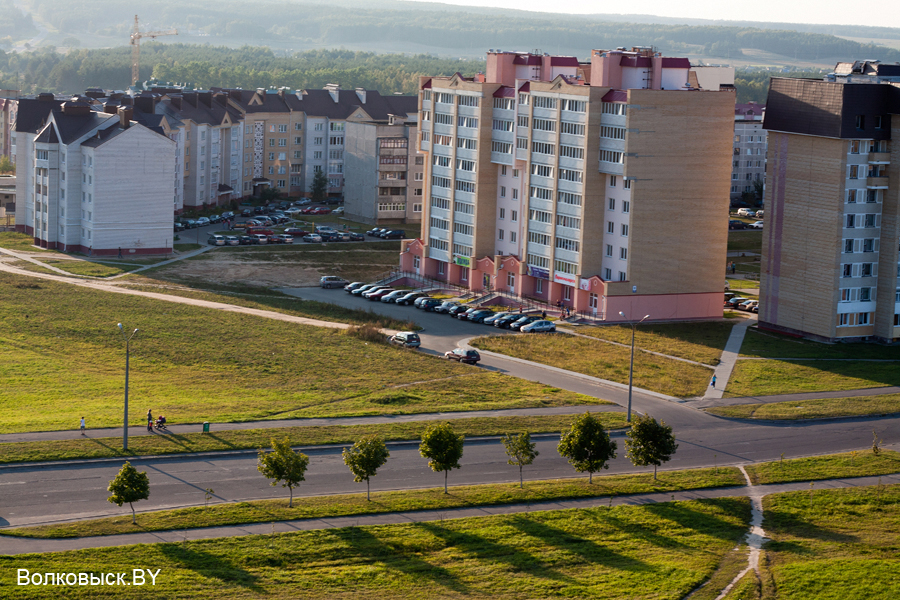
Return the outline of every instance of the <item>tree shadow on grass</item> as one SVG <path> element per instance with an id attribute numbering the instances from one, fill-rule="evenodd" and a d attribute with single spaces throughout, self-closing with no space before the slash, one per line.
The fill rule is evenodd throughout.
<path id="1" fill-rule="evenodd" d="M 618 529 L 626 534 L 631 538 L 637 538 L 648 543 L 660 548 L 675 549 L 688 549 L 686 545 L 673 537 L 659 534 L 655 529 L 645 524 L 618 518 L 613 512 L 602 515 L 603 522 Z"/>
<path id="2" fill-rule="evenodd" d="M 446 528 L 432 522 L 424 522 L 414 525 L 443 540 L 447 546 L 456 548 L 480 560 L 502 563 L 507 565 L 506 572 L 526 573 L 530 575 L 570 584 L 579 584 L 577 580 L 556 571 L 538 557 L 515 547 L 504 545 L 465 531 Z"/>
<path id="3" fill-rule="evenodd" d="M 612 569 L 639 572 L 653 571 L 654 567 L 646 562 L 625 555 L 600 545 L 593 541 L 556 527 L 551 526 L 539 519 L 518 516 L 510 521 L 511 525 L 526 534 L 539 539 L 548 546 L 554 546 L 564 551 L 578 555 L 587 562 L 604 566 Z"/>
<path id="4" fill-rule="evenodd" d="M 204 577 L 218 580 L 226 584 L 234 584 L 258 593 L 267 591 L 258 584 L 258 577 L 224 558 L 197 549 L 194 545 L 176 544 L 160 544 L 158 547 L 161 553 L 174 562 L 179 563 L 185 568 L 192 570 Z"/>
<path id="5" fill-rule="evenodd" d="M 427 579 L 433 583 L 463 594 L 468 593 L 468 588 L 455 575 L 445 568 L 434 565 L 416 556 L 417 552 L 412 551 L 399 545 L 385 541 L 372 534 L 368 528 L 352 527 L 333 529 L 330 533 L 346 543 L 362 560 L 379 563 L 388 569 L 399 571 L 417 582 Z"/>
<path id="6" fill-rule="evenodd" d="M 726 498 L 700 501 L 709 504 L 713 504 L 740 517 L 742 522 L 737 524 L 728 521 L 723 518 L 710 513 L 696 510 L 684 503 L 678 502 L 668 502 L 644 505 L 645 509 L 656 517 L 674 522 L 685 528 L 721 539 L 735 541 L 745 534 L 749 523 L 749 515 L 746 509 L 737 514 L 733 512 L 739 510 L 737 501 Z"/>
<path id="7" fill-rule="evenodd" d="M 767 532 L 773 533 L 783 533 L 796 538 L 842 543 L 859 543 L 860 537 L 844 533 L 822 527 L 806 519 L 803 515 L 793 511 L 783 511 L 778 509 L 766 508 L 765 513 L 765 519 L 763 525 Z"/>

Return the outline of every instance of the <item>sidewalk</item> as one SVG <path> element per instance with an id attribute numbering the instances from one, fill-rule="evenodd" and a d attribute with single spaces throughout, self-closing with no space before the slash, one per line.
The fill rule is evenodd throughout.
<path id="1" fill-rule="evenodd" d="M 719 363 L 714 372 L 716 380 L 715 387 L 711 383 L 703 399 L 721 399 L 726 388 L 735 365 L 748 327 L 757 323 L 757 316 L 753 315 L 733 327 Z"/>
<path id="2" fill-rule="evenodd" d="M 766 396 L 721 398 L 715 399 L 709 396 L 689 402 L 690 406 L 701 409 L 716 406 L 728 406 L 748 404 L 765 404 L 782 402 L 811 400 L 829 398 L 844 398 L 866 396 L 874 396 L 900 393 L 900 387 L 890 386 L 884 387 L 837 391 L 797 393 Z M 870 417 L 875 415 L 866 415 Z"/>
<path id="3" fill-rule="evenodd" d="M 229 526 L 64 539 L 38 539 L 2 537 L 3 552 L 8 555 L 53 552 L 137 544 L 170 543 L 213 538 L 222 538 L 375 525 L 401 524 L 557 510 L 593 508 L 603 506 L 635 505 L 652 504 L 663 502 L 741 496 L 761 497 L 769 494 L 810 489 L 810 481 L 793 483 L 706 489 L 609 497 L 605 496 L 580 499 L 436 510 L 416 511 L 270 522 Z M 900 474 L 816 481 L 813 485 L 815 489 L 831 489 L 900 483 Z"/>

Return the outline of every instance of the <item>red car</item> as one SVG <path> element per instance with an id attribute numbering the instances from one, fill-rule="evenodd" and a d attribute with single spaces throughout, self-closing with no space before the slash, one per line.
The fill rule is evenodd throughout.
<path id="1" fill-rule="evenodd" d="M 311 210 L 306 214 L 317 215 L 323 215 L 332 213 L 331 209 L 330 209 L 323 207 L 316 207 Z"/>

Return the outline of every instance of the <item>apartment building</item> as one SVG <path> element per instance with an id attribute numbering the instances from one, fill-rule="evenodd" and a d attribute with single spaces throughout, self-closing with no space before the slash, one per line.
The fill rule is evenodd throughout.
<path id="1" fill-rule="evenodd" d="M 12 126 L 15 121 L 16 115 L 17 105 L 16 101 L 19 95 L 18 90 L 0 90 L 0 157 L 11 157 L 11 142 Z"/>
<path id="2" fill-rule="evenodd" d="M 900 337 L 900 206 L 900 156 L 892 140 L 900 135 L 900 124 L 894 115 L 900 113 L 900 64 L 882 64 L 876 61 L 838 63 L 833 74 L 821 80 L 782 78 L 771 79 L 764 124 L 769 136 L 768 153 L 769 174 L 766 195 L 766 227 L 763 232 L 759 327 L 829 341 L 871 339 L 896 342 Z"/>
<path id="3" fill-rule="evenodd" d="M 726 219 L 734 118 L 734 94 L 728 89 L 705 90 L 697 86 L 688 59 L 664 57 L 650 48 L 594 50 L 588 63 L 571 57 L 497 51 L 488 52 L 486 73 L 476 77 L 425 77 L 420 80 L 419 148 L 424 158 L 423 239 L 403 242 L 401 268 L 479 290 L 500 290 L 565 306 L 613 321 L 650 315 L 654 319 L 721 317 L 722 274 L 727 238 Z"/>
<path id="4" fill-rule="evenodd" d="M 90 98 L 77 98 L 64 102 L 55 100 L 52 94 L 42 94 L 36 99 L 19 100 L 14 145 L 17 169 L 16 229 L 33 236 L 36 244 L 42 247 L 97 255 L 136 254 L 158 254 L 171 252 L 173 219 L 171 185 L 174 178 L 174 142 L 134 121 L 131 107 L 120 107 L 115 115 L 93 110 Z"/>
<path id="5" fill-rule="evenodd" d="M 764 190 L 766 173 L 767 133 L 763 126 L 763 118 L 766 106 L 752 102 L 735 104 L 735 113 L 733 159 L 730 196 L 732 201 L 740 201 L 748 194 L 757 194 L 759 190 Z"/>

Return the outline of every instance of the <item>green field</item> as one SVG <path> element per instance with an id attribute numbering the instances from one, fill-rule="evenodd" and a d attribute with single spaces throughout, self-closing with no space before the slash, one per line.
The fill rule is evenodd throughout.
<path id="1" fill-rule="evenodd" d="M 717 366 L 734 324 L 725 322 L 697 322 L 693 323 L 653 324 L 636 326 L 635 343 L 637 348 Z M 580 334 L 587 335 L 601 339 L 631 345 L 632 327 L 625 325 L 597 327 L 578 327 L 575 331 Z"/>
<path id="2" fill-rule="evenodd" d="M 761 599 L 796 600 L 890 599 L 900 597 L 900 543 L 900 485 L 844 489 L 804 491 L 772 495 L 764 499 L 765 516 L 763 527 L 772 541 L 766 544 Z"/>
<path id="3" fill-rule="evenodd" d="M 745 469 L 754 485 L 854 477 L 873 476 L 900 473 L 900 453 L 883 450 L 877 456 L 870 450 L 863 451 L 792 459 L 747 465 Z"/>
<path id="4" fill-rule="evenodd" d="M 15 251 L 42 252 L 51 254 L 54 252 L 34 246 L 34 237 L 18 232 L 5 231 L 0 233 L 0 248 L 3 248 Z"/>
<path id="5" fill-rule="evenodd" d="M 495 484 L 451 487 L 449 495 L 441 488 L 373 493 L 371 501 L 367 501 L 364 493 L 327 496 L 295 497 L 302 492 L 302 484 L 295 494 L 294 507 L 289 509 L 287 499 L 255 501 L 143 513 L 139 516 L 137 525 L 132 524 L 130 515 L 62 524 L 2 530 L 2 534 L 25 537 L 60 538 L 193 528 L 276 521 L 424 510 L 449 510 L 466 507 L 547 502 L 557 500 L 678 491 L 742 485 L 745 481 L 737 468 L 662 471 L 656 481 L 650 473 L 595 477 L 592 485 L 584 477 L 556 480 L 528 481 L 522 490 L 517 483 Z M 204 499 L 201 493 L 196 500 Z"/>
<path id="6" fill-rule="evenodd" d="M 760 253 L 762 246 L 762 230 L 733 230 L 728 232 L 728 244 L 727 248 L 728 252 L 745 252 Z M 751 219 L 744 222 L 756 222 Z M 741 256 L 734 259 L 740 261 Z"/>
<path id="7" fill-rule="evenodd" d="M 13 589 L 18 568 L 36 572 L 129 572 L 138 565 L 161 570 L 151 594 L 161 598 L 356 598 L 363 596 L 382 599 L 491 598 L 574 598 L 678 600 L 707 578 L 746 532 L 750 503 L 741 497 L 583 510 L 570 510 L 397 525 L 363 527 L 178 543 L 131 546 L 0 558 L 0 589 Z M 68 598 L 146 598 L 149 591 L 139 587 L 75 587 L 65 589 Z M 46 598 L 47 589 L 35 586 L 14 587 L 17 598 Z"/>
<path id="8" fill-rule="evenodd" d="M 735 418 L 783 420 L 811 419 L 871 415 L 883 415 L 900 413 L 900 394 L 885 394 L 887 395 L 788 401 L 764 404 L 747 404 L 732 406 L 724 406 L 708 408 L 708 412 L 724 417 Z"/>
<path id="9" fill-rule="evenodd" d="M 484 337 L 471 341 L 472 345 L 478 348 L 545 364 L 621 383 L 628 383 L 630 348 L 601 343 L 581 337 L 558 333 L 539 335 L 505 335 Z M 702 395 L 705 391 L 712 373 L 710 368 L 636 351 L 634 369 L 634 386 L 678 397 L 688 397 Z"/>
<path id="10" fill-rule="evenodd" d="M 873 362 L 822 360 L 809 361 L 738 360 L 726 387 L 726 395 L 730 397 L 738 397 L 871 388 L 900 385 L 900 362 Z"/>
<path id="11" fill-rule="evenodd" d="M 91 427 L 117 426 L 121 423 L 124 370 L 124 343 L 115 323 L 123 322 L 127 330 L 142 329 L 131 345 L 130 408 L 136 426 L 148 408 L 168 416 L 173 423 L 235 421 L 299 417 L 405 413 L 580 404 L 591 403 L 590 398 L 423 355 L 357 339 L 338 330 L 289 324 L 264 318 L 94 290 L 0 273 L 0 318 L 5 326 L 0 333 L 0 399 L 4 408 L 0 432 L 70 429 L 85 415 Z"/>
<path id="12" fill-rule="evenodd" d="M 760 332 L 754 328 L 747 331 L 741 350 L 741 356 L 751 357 L 774 358 L 856 359 L 900 360 L 900 346 L 895 345 L 889 346 L 873 343 L 839 343 L 829 344 L 799 339 L 770 332 Z"/>

